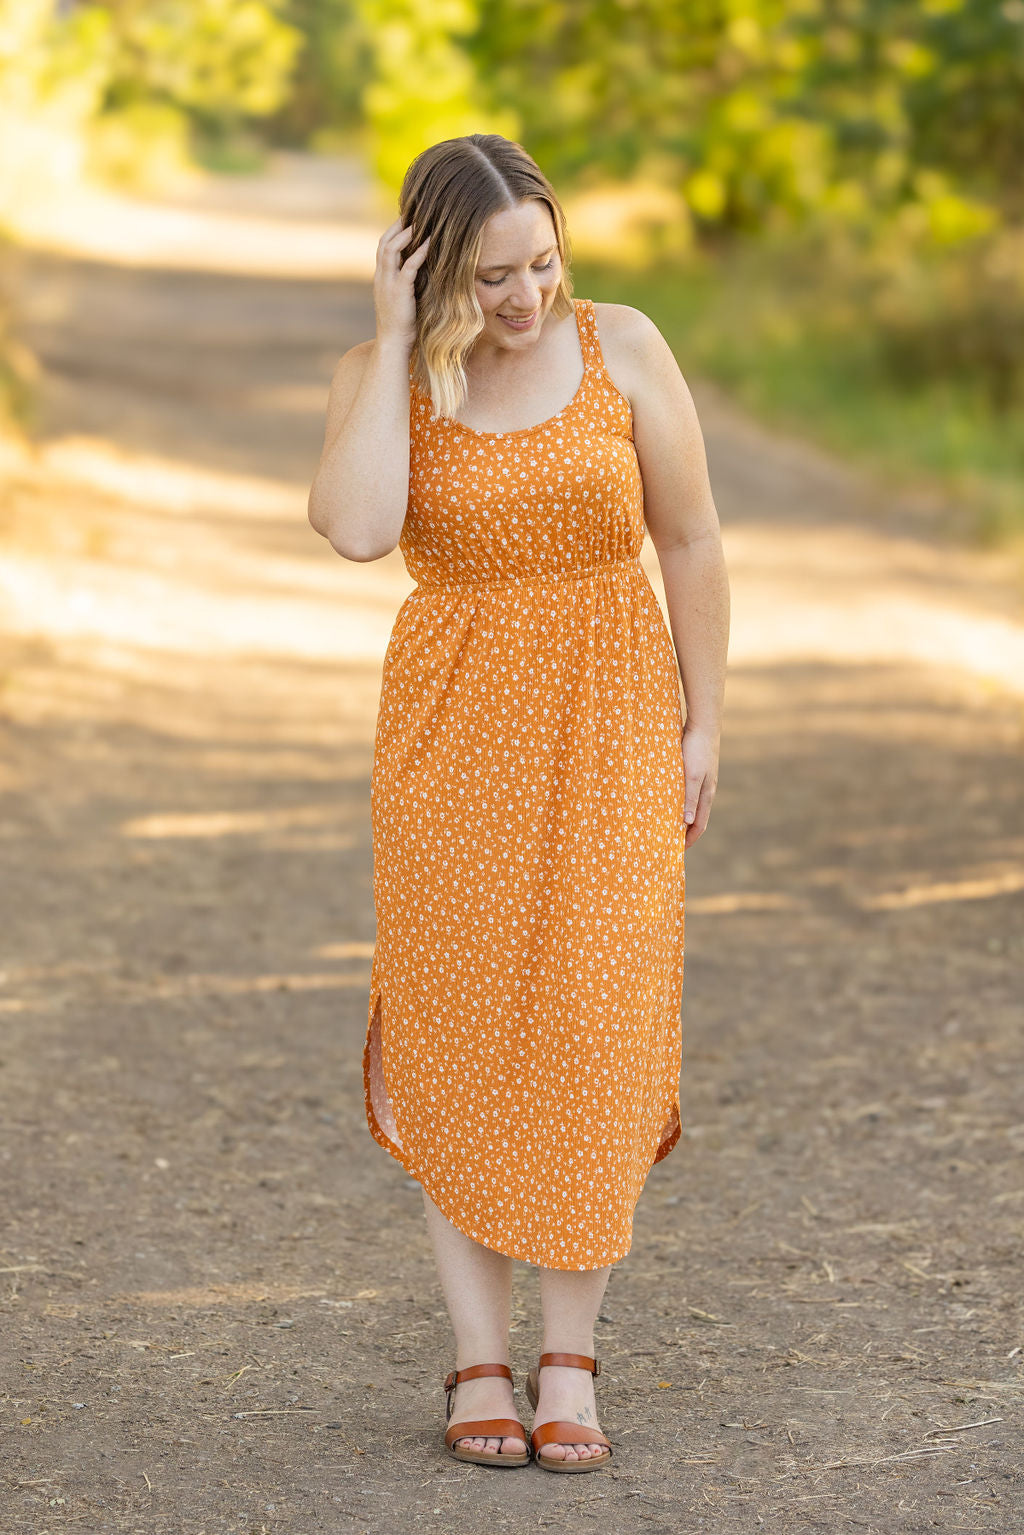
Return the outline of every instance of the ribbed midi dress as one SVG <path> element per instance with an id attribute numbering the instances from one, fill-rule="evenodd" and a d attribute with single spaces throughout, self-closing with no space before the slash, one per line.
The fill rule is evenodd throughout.
<path id="1" fill-rule="evenodd" d="M 365 1104 L 371 1134 L 422 1186 L 455 1227 L 491 1249 L 543 1267 L 583 1271 L 613 1263 L 630 1249 L 634 1208 L 648 1172 L 678 1141 L 686 835 L 680 692 L 672 641 L 639 556 L 644 534 L 642 481 L 633 441 L 631 408 L 604 368 L 593 301 L 574 301 L 585 373 L 572 402 L 536 427 L 485 433 L 432 413 L 431 400 L 412 382 L 410 488 L 400 547 L 416 586 L 398 613 L 384 662 L 371 790 L 376 928 L 364 1062 Z"/>

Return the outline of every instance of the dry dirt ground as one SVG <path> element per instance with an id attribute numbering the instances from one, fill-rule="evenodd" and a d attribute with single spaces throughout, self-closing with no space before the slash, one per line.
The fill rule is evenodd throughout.
<path id="1" fill-rule="evenodd" d="M 373 332 L 366 268 L 377 238 L 356 188 L 318 165 L 283 157 L 267 178 L 183 194 L 174 210 L 116 202 L 38 230 L 21 270 L 23 331 L 43 363 L 35 452 L 6 451 L 0 575 L 2 719 L 2 1355 L 4 1535 L 248 1535 L 593 1529 L 669 1532 L 1011 1532 L 1022 1529 L 1021 1036 L 1024 664 L 1017 592 L 999 560 L 941 540 L 927 496 L 898 498 L 785 434 L 765 432 L 693 378 L 732 570 L 736 616 L 721 785 L 709 832 L 690 856 L 681 1144 L 651 1175 L 638 1210 L 634 1251 L 613 1273 L 599 1330 L 601 1419 L 617 1450 L 608 1473 L 561 1480 L 532 1467 L 507 1477 L 456 1464 L 441 1453 L 441 1379 L 452 1357 L 415 1185 L 371 1142 L 362 1117 L 360 1061 L 373 937 L 368 783 L 381 654 L 407 581 L 398 555 L 374 566 L 346 565 L 307 527 L 304 498 L 320 447 L 326 386 L 338 352 Z M 522 1376 L 537 1347 L 536 1274 L 518 1270 L 513 1364 Z"/>

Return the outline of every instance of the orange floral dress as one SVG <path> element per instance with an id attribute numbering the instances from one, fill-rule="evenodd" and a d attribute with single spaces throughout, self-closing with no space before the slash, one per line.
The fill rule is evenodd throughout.
<path id="1" fill-rule="evenodd" d="M 527 429 L 485 433 L 432 413 L 431 399 L 412 384 L 410 496 L 400 546 L 416 585 L 397 615 L 384 663 L 372 777 L 376 937 L 364 1063 L 366 1113 L 373 1136 L 422 1186 L 455 1227 L 491 1249 L 543 1267 L 583 1271 L 612 1264 L 631 1248 L 633 1211 L 648 1172 L 678 1141 L 684 918 L 684 782 L 680 690 L 672 641 L 639 556 L 644 538 L 643 487 L 633 441 L 631 408 L 604 368 L 593 301 L 574 301 L 585 372 L 575 397 L 556 416 Z"/>

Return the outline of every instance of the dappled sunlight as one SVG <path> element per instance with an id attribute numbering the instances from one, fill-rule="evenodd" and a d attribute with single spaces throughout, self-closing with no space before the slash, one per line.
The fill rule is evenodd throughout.
<path id="1" fill-rule="evenodd" d="M 73 642 L 101 643 L 181 654 L 321 660 L 380 661 L 386 648 L 394 615 L 412 585 L 399 554 L 365 565 L 340 559 L 307 523 L 305 486 L 208 469 L 185 461 L 130 454 L 101 440 L 73 437 L 48 442 L 31 460 L 21 456 L 8 521 L 8 538 L 0 563 L 0 595 L 9 632 Z M 269 545 L 234 523 L 244 518 L 277 532 Z M 185 525 L 180 537 L 162 520 L 169 516 Z"/>
<path id="2" fill-rule="evenodd" d="M 165 776 L 173 766 L 186 765 L 193 782 L 199 774 L 223 793 L 223 785 L 260 784 L 278 780 L 299 781 L 308 787 L 365 780 L 369 753 L 361 713 L 376 700 L 380 677 L 376 664 L 348 663 L 343 687 L 333 662 L 219 658 L 213 670 L 205 656 L 101 642 L 66 646 L 28 639 L 15 650 L 10 640 L 3 682 L 7 726 L 60 738 L 62 757 L 75 771 L 65 780 L 70 791 L 77 773 L 101 764 L 113 769 L 124 760 L 121 733 L 127 726 L 140 733 L 140 754 Z M 12 750 L 0 762 L 0 783 L 9 789 L 31 785 L 32 755 Z M 214 687 L 228 700 L 222 708 L 210 698 Z M 16 835 L 13 822 L 4 834 Z M 252 787 L 243 796 L 251 804 Z"/>
<path id="3" fill-rule="evenodd" d="M 355 811 L 351 804 L 266 807 L 259 810 L 218 811 L 183 813 L 154 813 L 122 823 L 118 830 L 122 836 L 144 839 L 186 838 L 205 838 L 256 834 L 275 831 L 283 828 L 332 826 L 341 821 L 352 821 Z"/>
<path id="4" fill-rule="evenodd" d="M 861 903 L 865 910 L 890 911 L 938 903 L 987 900 L 1024 891 L 1024 869 L 1005 869 L 990 875 L 952 881 L 936 881 L 914 885 L 903 889 L 863 898 Z"/>
<path id="5" fill-rule="evenodd" d="M 12 632 L 65 644 L 218 658 L 381 663 L 395 612 L 413 587 L 398 553 L 367 564 L 343 561 L 310 529 L 306 515 L 307 481 L 273 473 L 282 455 L 260 454 L 269 474 L 203 464 L 205 436 L 248 429 L 255 438 L 277 417 L 312 418 L 308 473 L 315 467 L 335 339 L 324 335 L 325 360 L 312 365 L 319 334 L 310 333 L 299 378 L 291 360 L 257 372 L 241 342 L 263 315 L 262 294 L 239 299 L 238 327 L 222 321 L 213 404 L 232 401 L 224 416 L 208 417 L 199 400 L 181 417 L 176 402 L 192 349 L 200 367 L 204 329 L 190 320 L 181 338 L 150 287 L 132 295 L 134 327 L 152 305 L 174 358 L 166 381 L 131 327 L 110 367 L 142 380 L 142 405 L 155 422 L 136 452 L 113 441 L 119 396 L 110 397 L 111 438 L 73 425 L 44 434 L 30 461 L 6 467 L 33 492 L 46 486 L 48 504 L 15 519 L 0 568 L 0 593 Z M 789 436 L 750 423 L 716 393 L 703 412 L 733 585 L 731 663 L 760 669 L 800 660 L 848 665 L 901 661 L 952 669 L 1020 695 L 1024 690 L 1024 626 L 993 575 L 991 556 L 967 549 L 951 562 L 940 547 L 891 529 L 869 510 L 884 502 L 884 487 Z M 205 184 L 167 208 L 122 196 L 112 200 L 125 227 L 184 250 L 186 225 L 192 248 L 234 255 L 240 275 L 248 272 L 248 217 L 261 218 L 289 250 L 326 235 L 330 222 L 269 217 L 275 196 L 311 210 L 330 195 L 330 180 L 304 179 L 300 161 L 288 175 L 232 183 L 232 211 L 218 211 Z M 63 329 L 83 325 L 73 306 L 113 300 L 103 289 L 51 282 L 39 300 L 44 326 L 49 302 L 72 306 Z M 663 605 L 656 553 L 648 540 L 642 558 Z M 86 323 L 75 344 L 82 367 L 93 354 L 92 329 Z M 91 218 L 82 227 L 83 251 L 95 236 Z M 69 242 L 77 211 L 64 211 Z M 102 238 L 118 240 L 116 219 Z M 324 313 L 311 295 L 309 315 Z"/>
<path id="6" fill-rule="evenodd" d="M 82 182 L 68 187 L 61 197 L 11 210 L 10 221 L 18 236 L 38 249 L 123 267 L 287 277 L 298 279 L 370 280 L 374 270 L 377 243 L 384 224 L 372 208 L 370 188 L 352 186 L 353 211 L 335 219 L 291 217 L 286 220 L 267 213 L 220 209 L 204 196 L 201 182 L 193 197 L 184 187 L 178 195 L 177 203 L 148 201 Z"/>
<path id="7" fill-rule="evenodd" d="M 310 580 L 294 579 L 280 596 L 220 590 L 144 567 L 128 570 L 99 560 L 37 559 L 10 551 L 0 562 L 0 593 L 9 632 L 68 641 L 99 641 L 179 653 L 244 657 L 370 661 L 382 658 L 401 596 L 389 602 L 342 573 L 340 560 L 335 570 L 312 567 Z M 270 562 L 265 573 L 276 586 L 286 585 L 279 562 Z M 301 588 L 319 586 L 319 596 Z"/>
<path id="8" fill-rule="evenodd" d="M 621 267 L 641 270 L 649 262 L 652 236 L 657 238 L 663 255 L 680 256 L 691 249 L 693 232 L 690 208 L 681 189 L 671 187 L 663 180 L 635 178 L 628 183 L 612 182 L 567 194 L 563 203 L 572 238 L 574 256 L 582 260 L 610 261 Z"/>
<path id="9" fill-rule="evenodd" d="M 81 434 L 66 434 L 41 442 L 33 457 L 54 484 L 103 492 L 143 508 L 181 514 L 210 510 L 219 516 L 292 520 L 298 512 L 306 515 L 303 488 L 267 477 L 221 471 L 173 457 L 128 452 L 110 441 Z M 308 408 L 323 408 L 327 398 L 322 390 L 317 401 L 310 400 Z"/>
<path id="10" fill-rule="evenodd" d="M 148 998 L 168 998 L 178 996 L 236 996 L 272 992 L 304 992 L 367 987 L 367 972 L 303 972 L 299 971 L 249 975 L 189 973 L 178 977 L 159 977 L 148 983 L 144 981 L 133 983 L 131 1000 L 144 1002 Z"/>
<path id="11" fill-rule="evenodd" d="M 308 950 L 313 958 L 337 962 L 346 967 L 329 971 L 294 969 L 213 972 L 187 966 L 169 973 L 159 968 L 126 971 L 118 955 L 11 964 L 0 973 L 0 1015 L 61 1013 L 87 996 L 99 992 L 125 1006 L 192 998 L 243 997 L 282 993 L 312 993 L 365 988 L 374 948 L 373 942 L 353 941 L 323 944 Z M 310 852 L 322 852 L 322 842 L 309 843 Z M 275 843 L 263 843 L 264 851 L 276 851 Z M 333 850 L 328 838 L 327 851 Z"/>
<path id="12" fill-rule="evenodd" d="M 719 895 L 688 897 L 686 905 L 687 913 L 699 915 L 726 915 L 744 912 L 785 912 L 799 910 L 802 903 L 794 896 L 782 892 L 751 891 L 745 892 L 724 893 Z"/>
<path id="13" fill-rule="evenodd" d="M 992 585 L 984 577 L 989 561 L 966 550 L 952 563 L 939 548 L 887 534 L 885 530 L 822 523 L 817 529 L 783 525 L 726 527 L 724 538 L 734 594 L 730 662 L 757 667 L 801 660 L 854 664 L 869 662 L 918 662 L 967 673 L 1024 697 L 1024 625 L 1014 613 L 993 611 Z"/>
<path id="14" fill-rule="evenodd" d="M 4 951 L 0 995 L 11 1164 L 5 1288 L 19 1354 L 15 1474 L 24 1493 L 76 1441 L 105 1502 L 59 1510 L 86 1526 L 191 1510 L 198 1528 L 216 1482 L 235 1520 L 259 1521 L 257 1458 L 269 1465 L 267 1527 L 301 1505 L 326 1448 L 338 1519 L 357 1518 L 350 1470 L 384 1464 L 349 1428 L 372 1380 L 386 1417 L 436 1343 L 437 1321 L 412 1300 L 432 1284 L 418 1191 L 365 1137 L 362 1064 L 374 938 L 370 778 L 382 656 L 410 582 L 398 553 L 363 565 L 339 559 L 306 521 L 305 465 L 314 466 L 333 356 L 372 332 L 368 285 L 239 281 L 171 271 L 129 240 L 120 254 L 149 268 L 44 262 L 38 297 L 48 411 L 31 454 L 0 453 L 11 494 L 0 515 Z M 877 1380 L 908 1379 L 906 1337 L 942 1322 L 943 1381 L 968 1375 L 961 1308 L 987 1305 L 991 1254 L 1015 1251 L 1013 1052 L 1018 1042 L 1020 854 L 1016 766 L 1023 720 L 1013 677 L 1019 635 L 1006 581 L 979 556 L 892 533 L 884 485 L 870 507 L 843 467 L 717 407 L 709 413 L 712 475 L 733 570 L 734 639 L 718 796 L 707 834 L 687 855 L 688 981 L 684 993 L 684 1158 L 655 1171 L 637 1211 L 637 1248 L 621 1283 L 657 1297 L 673 1263 L 695 1276 L 693 1346 L 713 1346 L 708 1314 L 737 1322 L 738 1338 L 777 1423 L 801 1423 L 804 1406 L 874 1357 Z M 232 207 L 190 208 L 195 230 L 167 266 L 232 231 L 234 272 L 246 272 L 248 220 L 270 224 L 273 199 L 294 191 L 304 244 L 308 188 L 256 177 L 224 188 Z M 929 1367 L 910 1406 L 948 1424 Z M 643 1348 L 632 1303 L 621 1306 L 623 1358 Z M 795 1312 L 815 1328 L 806 1355 L 788 1349 Z M 216 1478 L 185 1459 L 216 1436 Z M 715 1419 L 734 1426 L 745 1411 L 739 1386 Z M 279 241 L 295 247 L 292 213 L 276 220 Z M 181 1500 L 166 1491 L 175 1460 L 184 1467 Z M 660 596 L 656 553 L 648 541 L 642 557 Z M 827 1375 L 830 1320 L 844 1324 Z"/>
<path id="15" fill-rule="evenodd" d="M 315 957 L 327 959 L 372 959 L 375 945 L 370 942 L 358 942 L 350 941 L 329 943 L 318 946 L 311 951 Z"/>
<path id="16" fill-rule="evenodd" d="M 814 890 L 826 889 L 849 908 L 869 912 L 898 911 L 929 904 L 965 902 L 992 899 L 1024 891 L 1024 869 L 1006 869 L 990 875 L 952 880 L 938 880 L 870 894 L 862 892 L 855 883 L 850 871 L 820 868 L 807 871 L 799 882 L 811 887 L 805 897 L 790 891 L 744 891 L 688 897 L 687 914 L 697 916 L 722 916 L 745 913 L 807 913 L 813 910 Z"/>
<path id="17" fill-rule="evenodd" d="M 862 4 L 816 26 L 818 6 L 414 6 L 226 0 L 214 6 L 0 0 L 5 228 L 0 311 L 0 406 L 24 376 L 28 443 L 0 436 L 0 1024 L 4 1113 L 5 1531 L 468 1530 L 520 1523 L 602 1514 L 607 1527 L 870 1526 L 1013 1526 L 1012 1402 L 1021 1217 L 1019 1092 L 1024 634 L 1013 562 L 951 541 L 986 500 L 1019 525 L 1022 269 L 1013 69 L 1024 4 L 893 6 L 882 31 Z M 375 255 L 411 155 L 437 139 L 479 127 L 532 146 L 567 208 L 577 294 L 638 307 L 659 325 L 694 392 L 731 569 L 733 628 L 720 779 L 708 833 L 688 852 L 680 1153 L 653 1171 L 636 1209 L 635 1244 L 600 1316 L 608 1410 L 624 1459 L 593 1497 L 438 1473 L 437 1381 L 452 1362 L 417 1180 L 379 1152 L 365 1130 L 363 1061 L 375 931 L 371 782 L 382 660 L 411 584 L 398 551 L 366 564 L 342 560 L 306 520 L 333 370 L 343 352 L 375 335 Z M 475 1008 L 476 976 L 429 1020 L 435 1035 L 472 1026 L 500 1051 L 501 1021 Z M 521 1272 L 512 1301 L 515 1364 L 538 1319 L 537 1274 Z M 554 977 L 552 1049 L 563 1051 L 586 977 Z M 422 676 L 409 696 L 443 730 L 444 678 Z M 519 1155 L 514 1117 L 493 1147 L 495 1182 Z M 484 830 L 491 852 L 528 825 L 529 807 Z M 407 1009 L 396 993 L 372 1068 Z M 615 803 L 589 807 L 605 851 Z M 454 924 L 487 920 L 454 891 Z M 573 882 L 548 894 L 576 921 Z M 651 541 L 642 558 L 666 612 Z M 852 470 L 842 452 L 894 469 Z M 392 174 L 378 193 L 366 161 Z"/>
<path id="18" fill-rule="evenodd" d="M 356 971 L 306 972 L 274 972 L 252 975 L 188 972 L 179 976 L 155 975 L 122 980 L 113 975 L 107 979 L 105 990 L 122 1007 L 145 1006 L 162 1000 L 241 997 L 281 993 L 310 993 L 366 989 L 370 970 L 366 967 Z M 0 997 L 0 1014 L 43 1014 L 64 1011 L 72 1000 L 71 994 L 48 991 L 44 994 Z"/>

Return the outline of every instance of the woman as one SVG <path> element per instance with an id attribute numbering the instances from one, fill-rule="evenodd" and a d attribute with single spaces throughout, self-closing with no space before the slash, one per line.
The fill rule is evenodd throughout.
<path id="1" fill-rule="evenodd" d="M 685 850 L 704 832 L 715 793 L 728 628 L 728 590 L 702 438 L 689 391 L 657 326 L 632 307 L 571 299 L 565 216 L 550 184 L 518 143 L 479 133 L 431 146 L 408 169 L 397 219 L 379 240 L 375 281 L 376 337 L 345 352 L 332 379 L 323 452 L 309 497 L 310 522 L 344 558 L 374 561 L 400 546 L 417 585 L 399 612 L 385 660 L 372 784 L 376 933 L 365 1057 L 366 1110 L 372 1134 L 423 1187 L 427 1219 L 457 1343 L 444 1443 L 456 1458 L 508 1469 L 532 1458 L 514 1402 L 508 1343 L 512 1260 L 539 1265 L 545 1351 L 526 1386 L 535 1414 L 530 1446 L 547 1471 L 593 1471 L 611 1458 L 595 1409 L 593 1327 L 612 1264 L 630 1250 L 633 1209 L 649 1169 L 678 1141 Z M 646 524 L 661 561 L 675 649 L 639 557 Z"/>

